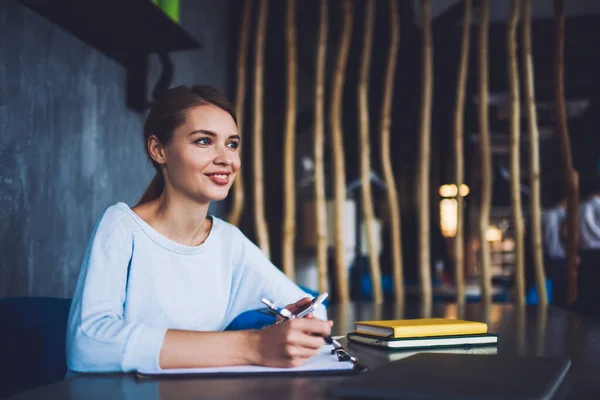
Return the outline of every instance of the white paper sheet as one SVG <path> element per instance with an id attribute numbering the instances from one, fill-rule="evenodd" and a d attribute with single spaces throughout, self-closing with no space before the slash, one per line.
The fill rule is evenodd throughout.
<path id="1" fill-rule="evenodd" d="M 188 374 L 198 374 L 233 373 L 237 374 L 252 373 L 275 373 L 286 372 L 290 373 L 297 372 L 324 371 L 345 371 L 353 369 L 354 365 L 348 361 L 339 361 L 336 355 L 330 353 L 334 346 L 328 345 L 324 345 L 317 354 L 307 361 L 304 365 L 294 368 L 279 368 L 247 365 L 245 366 L 238 366 L 194 368 L 170 369 L 139 370 L 138 373 L 144 375 L 165 375 Z"/>

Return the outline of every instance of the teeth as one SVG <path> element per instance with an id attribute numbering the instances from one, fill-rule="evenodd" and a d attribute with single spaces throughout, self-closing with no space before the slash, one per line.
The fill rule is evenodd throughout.
<path id="1" fill-rule="evenodd" d="M 213 176 L 221 179 L 225 179 L 227 176 L 228 175 L 214 174 L 213 175 Z"/>

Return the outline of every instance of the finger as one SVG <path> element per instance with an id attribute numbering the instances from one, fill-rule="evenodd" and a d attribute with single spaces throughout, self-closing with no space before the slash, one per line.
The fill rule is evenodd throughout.
<path id="1" fill-rule="evenodd" d="M 305 297 L 292 304 L 288 305 L 286 308 L 295 314 L 296 313 L 300 310 L 307 306 L 307 305 L 311 303 L 311 299 L 307 297 Z"/>
<path id="2" fill-rule="evenodd" d="M 297 345 L 310 349 L 315 351 L 321 348 L 325 343 L 324 339 L 320 336 L 308 335 L 303 333 L 297 337 L 296 342 Z"/>
<path id="3" fill-rule="evenodd" d="M 308 358 L 312 357 L 317 354 L 318 350 L 318 348 L 316 349 L 308 347 L 306 347 L 298 345 L 294 345 L 288 349 L 288 354 L 289 358 L 293 359 L 297 359 L 299 358 L 301 359 Z"/>
<path id="4" fill-rule="evenodd" d="M 310 303 L 312 300 L 308 297 L 304 297 L 297 301 L 295 304 L 299 306 L 305 305 L 306 303 Z"/>
<path id="5" fill-rule="evenodd" d="M 306 319 L 302 318 L 300 319 L 296 319 L 292 321 L 291 328 L 295 330 L 299 330 L 311 335 L 325 336 L 330 335 L 333 321 L 323 321 L 315 318 L 311 319 Z"/>

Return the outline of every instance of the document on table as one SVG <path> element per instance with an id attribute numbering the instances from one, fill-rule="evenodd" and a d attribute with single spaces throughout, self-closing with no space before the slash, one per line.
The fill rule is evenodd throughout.
<path id="1" fill-rule="evenodd" d="M 324 345 L 315 356 L 311 358 L 303 365 L 299 367 L 289 368 L 280 368 L 248 365 L 236 366 L 195 368 L 167 369 L 137 370 L 138 377 L 163 377 L 192 376 L 200 377 L 203 376 L 225 376 L 258 375 L 280 374 L 289 375 L 318 374 L 327 374 L 350 373 L 354 372 L 355 368 L 354 364 L 349 361 L 340 361 L 336 355 L 330 353 L 334 346 L 328 345 Z"/>

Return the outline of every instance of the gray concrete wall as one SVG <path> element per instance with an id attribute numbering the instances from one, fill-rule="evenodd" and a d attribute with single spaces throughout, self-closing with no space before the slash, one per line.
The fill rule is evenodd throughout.
<path id="1" fill-rule="evenodd" d="M 154 173 L 146 159 L 142 139 L 143 115 L 126 108 L 126 72 L 124 67 L 14 0 L 3 0 L 0 4 L 0 296 L 46 296 L 71 297 L 84 251 L 94 222 L 108 206 L 120 201 L 133 205 L 139 198 Z M 230 1 L 181 0 L 181 22 L 185 29 L 201 41 L 203 49 L 172 54 L 174 69 L 174 85 L 200 83 L 210 84 L 231 95 L 228 69 L 231 56 L 232 35 L 236 35 Z M 152 59 L 149 80 L 150 90 L 160 73 L 157 59 Z M 225 213 L 224 205 L 215 204 L 210 210 L 220 217 Z"/>

